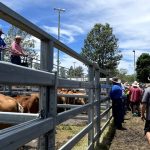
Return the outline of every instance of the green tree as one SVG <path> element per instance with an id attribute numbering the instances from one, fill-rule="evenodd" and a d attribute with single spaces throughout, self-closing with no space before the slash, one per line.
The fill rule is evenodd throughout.
<path id="1" fill-rule="evenodd" d="M 118 71 L 118 75 L 117 75 L 121 80 L 123 82 L 127 81 L 126 80 L 126 78 L 127 70 L 122 68 L 119 70 Z"/>
<path id="2" fill-rule="evenodd" d="M 75 73 L 75 77 L 81 77 L 79 78 L 83 77 L 84 73 L 83 74 L 83 69 L 80 65 L 79 67 L 76 67 L 74 71 Z"/>
<path id="3" fill-rule="evenodd" d="M 62 78 L 66 78 L 66 71 L 64 67 L 60 67 L 60 77 Z"/>
<path id="4" fill-rule="evenodd" d="M 134 74 L 130 74 L 132 75 L 126 75 L 125 80 L 126 81 L 131 84 L 134 82 Z"/>
<path id="5" fill-rule="evenodd" d="M 67 72 L 67 76 L 70 78 L 73 78 L 75 75 L 74 70 L 72 65 Z"/>
<path id="6" fill-rule="evenodd" d="M 134 79 L 134 74 L 130 75 L 127 75 L 127 69 L 122 68 L 118 70 L 117 71 L 116 76 L 118 76 L 124 84 L 124 82 L 133 83 Z"/>
<path id="7" fill-rule="evenodd" d="M 100 24 L 96 24 L 92 30 L 88 33 L 87 37 L 84 41 L 84 48 L 82 48 L 82 50 L 81 54 L 89 60 L 93 62 L 97 62 L 100 68 L 104 69 L 105 70 L 109 70 L 110 72 L 117 68 L 118 63 L 119 61 L 122 57 L 119 50 L 118 49 L 118 43 L 117 45 L 118 40 L 113 33 L 113 29 L 111 28 L 109 24 L 106 23 L 105 25 Z"/>
<path id="8" fill-rule="evenodd" d="M 77 67 L 74 69 L 72 65 L 67 72 L 67 77 L 72 78 L 78 77 L 79 78 L 83 77 L 83 75 L 84 75 L 82 66 Z"/>
<path id="9" fill-rule="evenodd" d="M 136 66 L 137 78 L 139 82 L 147 83 L 148 81 L 148 77 L 150 74 L 150 55 L 147 53 L 142 53 L 138 58 L 136 64 Z"/>
<path id="10" fill-rule="evenodd" d="M 17 35 L 21 36 L 23 40 L 22 41 L 22 46 L 27 54 L 29 54 L 27 55 L 31 57 L 29 58 L 37 58 L 38 56 L 37 52 L 34 50 L 35 44 L 35 40 L 33 39 L 31 39 L 31 35 L 24 31 L 14 26 L 11 26 L 9 29 L 7 34 L 6 35 L 4 40 L 5 40 L 8 48 L 9 46 L 10 48 L 11 44 L 15 38 L 16 34 Z M 6 52 L 9 53 L 9 51 Z"/>

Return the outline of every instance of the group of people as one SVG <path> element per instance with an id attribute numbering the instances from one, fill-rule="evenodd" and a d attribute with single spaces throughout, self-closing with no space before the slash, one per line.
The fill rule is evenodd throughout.
<path id="1" fill-rule="evenodd" d="M 139 83 L 136 81 L 134 81 L 132 85 L 130 85 L 126 82 L 123 84 L 122 84 L 120 79 L 116 77 L 113 77 L 111 80 L 113 85 L 110 91 L 110 97 L 112 101 L 112 111 L 114 119 L 114 122 L 116 129 L 122 130 L 126 130 L 127 129 L 123 127 L 122 124 L 124 120 L 124 116 L 126 112 L 126 110 L 131 110 L 133 117 L 139 116 L 143 120 L 145 120 L 145 125 L 144 129 L 146 137 L 150 145 L 150 86 L 148 86 L 145 88 L 140 87 Z M 146 117 L 145 115 L 146 113 Z"/>
<path id="2" fill-rule="evenodd" d="M 27 56 L 27 55 L 21 45 L 22 38 L 20 37 L 22 36 L 16 35 L 15 39 L 14 40 L 11 45 L 10 50 L 11 54 L 11 58 L 10 58 L 12 63 L 14 64 L 21 65 L 21 57 L 19 56 Z M 5 33 L 1 30 L 3 29 L 0 29 L 0 60 L 2 60 L 2 53 L 6 48 L 7 46 L 5 42 L 2 38 L 1 36 L 3 36 L 1 35 Z"/>

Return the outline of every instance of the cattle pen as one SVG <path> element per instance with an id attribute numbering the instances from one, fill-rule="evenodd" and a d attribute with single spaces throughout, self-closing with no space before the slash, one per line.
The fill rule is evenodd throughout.
<path id="1" fill-rule="evenodd" d="M 43 150 L 54 150 L 56 141 L 56 126 L 67 120 L 72 118 L 83 112 L 87 111 L 87 125 L 83 129 L 64 144 L 60 149 L 63 150 L 69 150 L 73 148 L 85 135 L 88 135 L 88 145 L 87 149 L 92 150 L 94 149 L 95 144 L 99 142 L 101 135 L 111 120 L 112 119 L 111 110 L 111 104 L 108 95 L 109 88 L 106 89 L 106 96 L 101 95 L 100 73 L 107 75 L 107 80 L 106 84 L 109 84 L 109 74 L 103 70 L 99 68 L 96 63 L 92 63 L 74 51 L 70 48 L 47 33 L 29 21 L 12 10 L 6 6 L 0 2 L 0 17 L 5 21 L 23 30 L 41 40 L 41 44 L 40 63 L 40 70 L 36 70 L 31 68 L 24 67 L 15 65 L 8 62 L 0 61 L 0 84 L 16 85 L 39 86 L 40 92 L 39 110 L 40 110 L 38 114 L 13 113 L 7 112 L 0 112 L 0 123 L 11 123 L 15 124 L 14 126 L 4 129 L 0 131 L 0 150 L 14 150 L 27 143 L 34 139 L 38 138 L 38 149 Z M 53 72 L 53 59 L 54 48 L 56 48 L 76 59 L 84 64 L 88 67 L 88 81 L 75 81 L 64 79 L 58 77 L 57 72 Z M 76 97 L 83 97 L 88 99 L 87 103 L 81 106 L 79 105 L 61 113 L 57 113 L 57 88 L 73 88 L 75 89 L 80 88 L 84 89 L 88 91 L 85 95 L 76 95 Z M 104 112 L 101 111 L 101 107 L 104 102 L 107 104 Z M 104 116 L 107 116 L 105 124 L 102 125 L 101 121 Z M 65 97 L 72 97 L 75 95 L 62 95 Z"/>

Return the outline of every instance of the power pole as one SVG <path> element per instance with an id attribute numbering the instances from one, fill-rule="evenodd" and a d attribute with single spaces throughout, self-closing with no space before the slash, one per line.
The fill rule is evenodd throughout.
<path id="1" fill-rule="evenodd" d="M 58 40 L 60 40 L 60 14 L 61 12 L 65 12 L 65 9 L 58 8 L 54 8 L 54 10 L 58 12 Z M 57 74 L 59 77 L 59 66 L 60 62 L 59 57 L 59 48 L 57 51 Z"/>
<path id="2" fill-rule="evenodd" d="M 135 50 L 133 50 L 134 56 L 134 81 L 136 81 L 136 77 L 135 68 Z"/>

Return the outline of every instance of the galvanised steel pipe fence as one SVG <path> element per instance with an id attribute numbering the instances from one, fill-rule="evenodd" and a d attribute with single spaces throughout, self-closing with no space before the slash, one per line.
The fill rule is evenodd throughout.
<path id="1" fill-rule="evenodd" d="M 34 139 L 38 138 L 38 149 L 43 150 L 54 150 L 56 141 L 55 134 L 56 126 L 63 122 L 80 114 L 85 111 L 89 112 L 88 113 L 88 122 L 86 126 L 80 132 L 70 139 L 67 143 L 63 145 L 60 149 L 66 150 L 70 149 L 88 133 L 88 145 L 87 149 L 92 150 L 94 149 L 94 144 L 99 142 L 99 138 L 111 119 L 112 118 L 111 113 L 108 117 L 107 121 L 103 127 L 101 124 L 101 120 L 104 115 L 110 112 L 112 106 L 107 104 L 107 109 L 101 115 L 101 103 L 110 100 L 108 96 L 101 98 L 100 93 L 100 73 L 108 75 L 105 71 L 99 68 L 97 64 L 92 63 L 77 53 L 67 46 L 56 39 L 29 21 L 12 10 L 6 6 L 0 2 L 0 17 L 5 21 L 25 31 L 41 40 L 40 70 L 19 66 L 6 62 L 0 61 L 0 84 L 19 85 L 40 86 L 40 91 L 39 114 L 25 114 L 6 112 L 0 112 L 0 122 L 10 123 L 14 123 L 17 125 L 1 130 L 0 133 L 0 149 L 5 150 L 14 150 L 23 145 L 29 142 Z M 88 68 L 88 82 L 78 81 L 73 81 L 59 78 L 56 73 L 52 73 L 53 67 L 53 59 L 54 47 L 62 51 L 80 61 L 85 64 Z M 88 103 L 84 105 L 76 107 L 72 109 L 59 114 L 57 114 L 57 88 L 80 88 L 88 90 L 87 99 L 88 97 Z"/>

